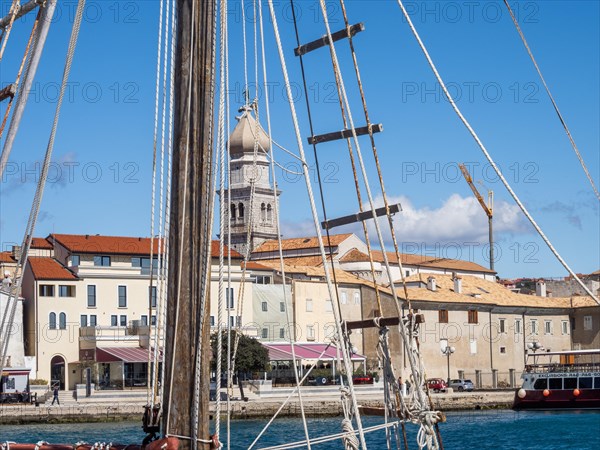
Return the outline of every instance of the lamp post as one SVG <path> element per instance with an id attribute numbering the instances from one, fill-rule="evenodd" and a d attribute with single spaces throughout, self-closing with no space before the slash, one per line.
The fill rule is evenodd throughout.
<path id="1" fill-rule="evenodd" d="M 443 354 L 446 355 L 447 359 L 447 382 L 448 388 L 450 385 L 450 355 L 455 352 L 455 348 L 447 345 L 442 351 Z"/>

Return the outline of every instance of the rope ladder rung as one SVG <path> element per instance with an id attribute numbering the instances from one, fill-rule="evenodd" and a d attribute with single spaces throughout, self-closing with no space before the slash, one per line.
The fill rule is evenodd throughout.
<path id="1" fill-rule="evenodd" d="M 325 46 L 329 44 L 329 40 L 326 34 L 320 38 L 310 42 L 306 44 L 301 45 L 294 49 L 295 56 L 301 56 L 312 51 L 320 48 Z M 334 42 L 348 37 L 352 37 L 358 33 L 365 30 L 364 23 L 358 23 L 336 32 L 331 35 L 332 39 Z"/>
<path id="2" fill-rule="evenodd" d="M 351 139 L 354 135 L 352 129 L 344 129 L 346 130 L 337 131 L 324 134 L 320 135 L 315 135 L 307 138 L 309 144 L 311 145 L 343 139 Z M 354 133 L 358 136 L 364 135 L 372 133 L 377 133 L 383 131 L 383 124 L 373 124 L 370 126 L 371 130 L 369 132 L 369 126 L 360 127 L 354 129 Z"/>

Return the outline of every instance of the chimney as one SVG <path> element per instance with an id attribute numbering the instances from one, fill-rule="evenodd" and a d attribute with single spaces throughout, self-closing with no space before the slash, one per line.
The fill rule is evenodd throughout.
<path id="1" fill-rule="evenodd" d="M 436 291 L 436 280 L 434 277 L 430 276 L 427 280 L 427 289 L 431 291 Z"/>
<path id="2" fill-rule="evenodd" d="M 21 246 L 17 245 L 13 245 L 15 246 L 12 246 L 12 257 L 18 261 L 20 258 L 22 253 L 22 249 Z"/>
<path id="3" fill-rule="evenodd" d="M 453 280 L 454 282 L 454 292 L 458 294 L 461 294 L 462 292 L 462 278 L 459 276 L 455 276 Z"/>
<path id="4" fill-rule="evenodd" d="M 546 297 L 546 286 L 544 280 L 538 280 L 536 283 L 536 296 L 545 297 Z"/>

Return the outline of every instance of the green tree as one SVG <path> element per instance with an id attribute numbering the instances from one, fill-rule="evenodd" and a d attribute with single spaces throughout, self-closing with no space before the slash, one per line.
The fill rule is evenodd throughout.
<path id="1" fill-rule="evenodd" d="M 238 373 L 242 372 L 263 371 L 268 369 L 269 365 L 269 357 L 267 348 L 262 345 L 259 341 L 236 331 L 232 329 L 231 334 L 231 341 L 232 347 L 235 340 L 236 332 L 239 336 L 239 341 L 235 364 L 235 369 Z M 221 361 L 223 373 L 227 370 L 227 332 L 223 330 L 222 337 L 222 359 Z M 218 333 L 211 334 L 211 347 L 212 351 L 211 366 L 212 370 L 216 370 L 217 344 Z"/>

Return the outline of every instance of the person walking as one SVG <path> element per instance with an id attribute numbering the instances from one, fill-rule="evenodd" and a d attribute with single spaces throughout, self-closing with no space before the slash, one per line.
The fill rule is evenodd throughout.
<path id="1" fill-rule="evenodd" d="M 58 385 L 55 385 L 53 391 L 53 400 L 51 406 L 54 405 L 55 401 L 60 407 L 59 394 L 59 390 Z"/>

